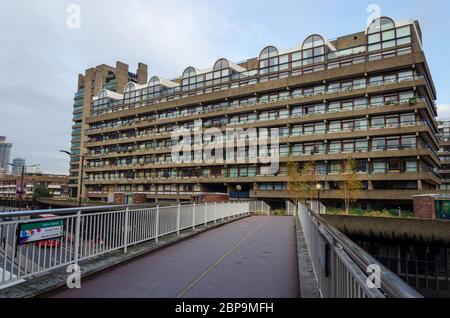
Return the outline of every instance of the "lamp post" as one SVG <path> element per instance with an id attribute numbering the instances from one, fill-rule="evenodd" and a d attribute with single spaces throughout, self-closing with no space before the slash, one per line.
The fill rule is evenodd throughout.
<path id="1" fill-rule="evenodd" d="M 320 203 L 319 205 L 320 199 L 320 192 L 322 188 L 322 187 L 321 183 L 317 183 L 316 185 L 317 195 L 317 210 L 320 215 Z"/>
<path id="2" fill-rule="evenodd" d="M 78 206 L 81 207 L 82 205 L 82 197 L 83 187 L 84 161 L 84 155 L 80 154 L 81 155 L 75 155 L 68 151 L 62 150 L 59 151 L 72 157 L 76 157 L 80 158 L 80 166 L 81 164 L 80 171 L 80 181 L 78 197 Z"/>
<path id="3" fill-rule="evenodd" d="M 240 191 L 242 190 L 242 186 L 241 185 L 237 185 L 236 188 L 238 199 L 238 203 L 240 200 Z"/>
<path id="4" fill-rule="evenodd" d="M 11 166 L 12 167 L 21 167 L 21 175 L 20 190 L 18 194 L 19 194 L 19 211 L 21 211 L 22 202 L 24 189 L 24 180 L 25 168 L 30 168 L 39 166 L 39 164 L 37 164 L 29 166 L 21 165 L 21 166 L 9 163 L 7 164 Z M 16 191 L 17 193 L 17 188 Z"/>

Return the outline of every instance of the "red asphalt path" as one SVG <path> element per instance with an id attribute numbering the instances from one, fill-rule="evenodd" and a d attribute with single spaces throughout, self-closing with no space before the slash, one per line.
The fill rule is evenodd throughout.
<path id="1" fill-rule="evenodd" d="M 191 238 L 133 260 L 128 263 L 111 268 L 82 281 L 81 289 L 57 291 L 49 297 L 62 298 L 127 298 L 131 297 L 142 298 L 288 298 L 299 297 L 299 285 L 295 227 L 295 219 L 291 217 L 265 217 L 255 216 L 233 222 L 218 228 L 200 234 Z"/>

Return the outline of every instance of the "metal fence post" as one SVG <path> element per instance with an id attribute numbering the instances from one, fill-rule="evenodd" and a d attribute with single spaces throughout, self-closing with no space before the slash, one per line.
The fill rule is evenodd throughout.
<path id="1" fill-rule="evenodd" d="M 204 215 L 205 221 L 205 227 L 206 227 L 208 222 L 207 221 L 207 211 L 208 205 L 206 201 L 205 203 Z"/>
<path id="2" fill-rule="evenodd" d="M 192 229 L 195 230 L 195 226 L 196 214 L 196 204 L 194 201 L 193 206 L 192 221 Z"/>
<path id="3" fill-rule="evenodd" d="M 159 215 L 160 213 L 159 209 L 159 205 L 157 205 L 156 210 L 156 227 L 155 231 L 156 235 L 156 242 L 160 241 L 159 240 Z"/>
<path id="4" fill-rule="evenodd" d="M 177 236 L 181 235 L 180 234 L 180 215 L 181 205 L 179 202 L 177 209 Z"/>
<path id="5" fill-rule="evenodd" d="M 214 202 L 214 224 L 218 223 L 217 222 L 217 210 L 216 212 L 217 208 L 217 202 Z"/>
<path id="6" fill-rule="evenodd" d="M 124 237 L 124 251 L 125 255 L 127 253 L 128 241 L 128 231 L 129 223 L 128 225 L 129 213 L 129 207 L 127 207 L 125 213 L 125 220 Z"/>
<path id="7" fill-rule="evenodd" d="M 76 218 L 75 233 L 75 237 L 74 256 L 74 261 L 75 265 L 78 265 L 79 254 L 80 238 L 81 217 L 81 211 L 80 209 L 77 213 Z"/>
<path id="8" fill-rule="evenodd" d="M 226 206 L 226 203 L 223 203 L 222 206 L 222 214 L 221 212 L 222 216 L 222 223 L 224 221 L 225 217 L 223 210 L 223 207 Z"/>

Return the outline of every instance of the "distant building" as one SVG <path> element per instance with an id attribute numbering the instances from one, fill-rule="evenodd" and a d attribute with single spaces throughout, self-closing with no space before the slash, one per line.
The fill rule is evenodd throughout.
<path id="1" fill-rule="evenodd" d="M 12 164 L 13 162 L 12 173 L 14 175 L 21 175 L 22 171 L 22 168 L 25 167 L 25 159 L 21 158 L 14 158 Z"/>
<path id="2" fill-rule="evenodd" d="M 7 174 L 9 170 L 8 163 L 10 162 L 10 158 L 12 145 L 11 143 L 6 142 L 6 137 L 2 136 L 0 136 L 0 175 Z"/>
<path id="3" fill-rule="evenodd" d="M 26 167 L 26 173 L 29 174 L 40 174 L 42 173 L 39 167 L 40 166 L 33 166 L 29 167 Z"/>
<path id="4" fill-rule="evenodd" d="M 39 185 L 48 188 L 52 198 L 67 198 L 69 193 L 68 184 L 69 179 L 68 176 L 44 174 L 26 174 L 24 177 L 24 192 L 23 199 L 31 199 L 33 195 L 35 186 Z M 8 200 L 17 198 L 21 187 L 21 176 L 15 175 L 4 175 L 0 177 L 0 200 Z"/>

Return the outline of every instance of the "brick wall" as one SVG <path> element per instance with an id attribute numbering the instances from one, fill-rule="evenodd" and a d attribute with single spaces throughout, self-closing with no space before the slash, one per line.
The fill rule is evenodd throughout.
<path id="1" fill-rule="evenodd" d="M 424 219 L 435 219 L 435 199 L 432 197 L 420 196 L 422 197 L 415 197 L 413 198 L 414 206 L 414 217 Z"/>
<path id="2" fill-rule="evenodd" d="M 114 204 L 123 205 L 124 203 L 124 193 L 114 193 L 113 200 Z"/>
<path id="3" fill-rule="evenodd" d="M 134 193 L 133 196 L 133 204 L 143 204 L 147 203 L 147 198 L 146 194 L 142 193 Z"/>
<path id="4" fill-rule="evenodd" d="M 229 195 L 227 194 L 215 194 L 211 193 L 213 194 L 206 194 L 197 197 L 193 199 L 195 199 L 199 202 L 228 202 L 229 200 Z"/>

